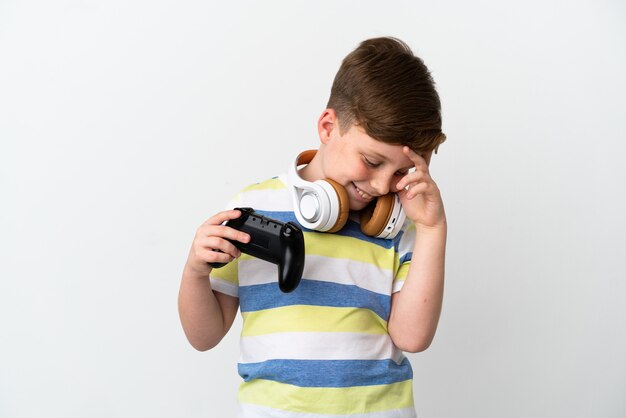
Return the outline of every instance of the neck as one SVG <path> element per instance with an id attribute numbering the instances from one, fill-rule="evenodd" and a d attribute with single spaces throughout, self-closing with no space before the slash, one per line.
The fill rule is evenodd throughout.
<path id="1" fill-rule="evenodd" d="M 322 146 L 310 162 L 302 168 L 298 170 L 299 176 L 306 181 L 313 182 L 317 180 L 323 179 L 323 174 L 321 166 L 322 155 L 323 151 Z"/>

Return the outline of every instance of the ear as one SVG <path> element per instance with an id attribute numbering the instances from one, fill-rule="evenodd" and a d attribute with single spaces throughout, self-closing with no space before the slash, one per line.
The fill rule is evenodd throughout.
<path id="1" fill-rule="evenodd" d="M 318 124 L 317 125 L 319 137 L 322 144 L 326 144 L 331 138 L 332 133 L 335 129 L 339 132 L 338 120 L 334 109 L 326 108 L 322 113 L 318 120 Z"/>

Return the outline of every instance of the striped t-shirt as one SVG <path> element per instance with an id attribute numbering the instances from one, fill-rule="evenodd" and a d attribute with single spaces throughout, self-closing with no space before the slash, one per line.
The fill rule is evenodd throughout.
<path id="1" fill-rule="evenodd" d="M 394 240 L 379 239 L 366 236 L 362 233 L 356 216 L 351 216 L 346 226 L 335 235 L 303 229 L 305 242 L 305 266 L 300 284 L 291 294 L 279 291 L 277 266 L 245 254 L 221 269 L 214 269 L 210 275 L 213 290 L 239 298 L 243 322 L 238 370 L 243 379 L 238 396 L 240 418 L 315 418 L 319 417 L 382 418 L 415 418 L 412 389 L 412 369 L 407 358 L 393 343 L 387 330 L 392 293 L 401 290 L 411 259 L 415 230 L 409 221 Z M 251 207 L 261 214 L 285 222 L 296 222 L 286 176 L 282 175 L 244 189 L 230 202 L 229 207 Z"/>

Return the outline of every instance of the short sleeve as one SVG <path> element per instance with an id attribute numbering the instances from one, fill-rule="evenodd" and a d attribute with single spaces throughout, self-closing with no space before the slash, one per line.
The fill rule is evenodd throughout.
<path id="1" fill-rule="evenodd" d="M 408 273 L 411 262 L 415 240 L 415 226 L 408 218 L 401 232 L 395 239 L 394 246 L 395 252 L 394 277 L 392 293 L 395 293 L 401 290 L 403 286 Z"/>
<path id="2" fill-rule="evenodd" d="M 238 297 L 238 259 L 235 259 L 223 267 L 212 270 L 210 276 L 211 288 L 215 291 L 229 295 L 229 296 Z"/>

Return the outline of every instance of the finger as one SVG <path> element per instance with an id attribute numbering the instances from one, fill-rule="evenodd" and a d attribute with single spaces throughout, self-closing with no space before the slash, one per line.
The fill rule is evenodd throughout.
<path id="1" fill-rule="evenodd" d="M 406 175 L 397 183 L 396 187 L 400 190 L 404 189 L 408 186 L 414 184 L 412 183 L 417 183 L 427 181 L 425 182 L 431 181 L 430 174 L 419 169 L 416 170 Z"/>
<path id="2" fill-rule="evenodd" d="M 428 166 L 426 159 L 421 155 L 417 153 L 411 149 L 407 146 L 403 146 L 403 151 L 409 158 L 409 159 L 417 165 L 415 166 L 421 165 Z"/>
<path id="3" fill-rule="evenodd" d="M 196 244 L 196 253 L 201 255 L 208 251 L 214 252 L 217 251 L 228 255 L 234 258 L 239 257 L 241 254 L 240 250 L 228 240 L 213 236 L 199 240 Z"/>
<path id="4" fill-rule="evenodd" d="M 422 183 L 412 184 L 410 185 L 408 190 L 406 192 L 406 198 L 410 200 L 414 198 L 419 195 L 424 194 L 428 192 L 430 186 L 429 183 L 423 182 Z"/>
<path id="5" fill-rule="evenodd" d="M 241 216 L 241 211 L 234 209 L 228 210 L 220 212 L 210 218 L 203 223 L 203 225 L 219 225 L 229 220 L 237 218 Z"/>
<path id="6" fill-rule="evenodd" d="M 432 157 L 433 151 L 430 151 L 428 152 L 422 156 L 426 163 L 429 168 L 430 164 Z"/>
<path id="7" fill-rule="evenodd" d="M 204 262 L 209 263 L 223 263 L 228 264 L 236 258 L 229 254 L 220 252 L 215 250 L 204 249 L 201 255 L 201 258 Z"/>
<path id="8" fill-rule="evenodd" d="M 228 211 L 224 211 L 217 214 L 203 223 L 196 232 L 196 238 L 211 236 L 216 236 L 246 243 L 250 242 L 250 235 L 225 225 L 227 221 L 240 217 L 242 213 L 238 210 L 230 210 Z"/>
<path id="9" fill-rule="evenodd" d="M 245 243 L 250 242 L 251 236 L 247 233 L 243 232 L 231 227 L 223 225 L 211 225 L 201 228 L 198 235 L 200 237 L 211 237 L 213 236 L 240 242 Z"/>

